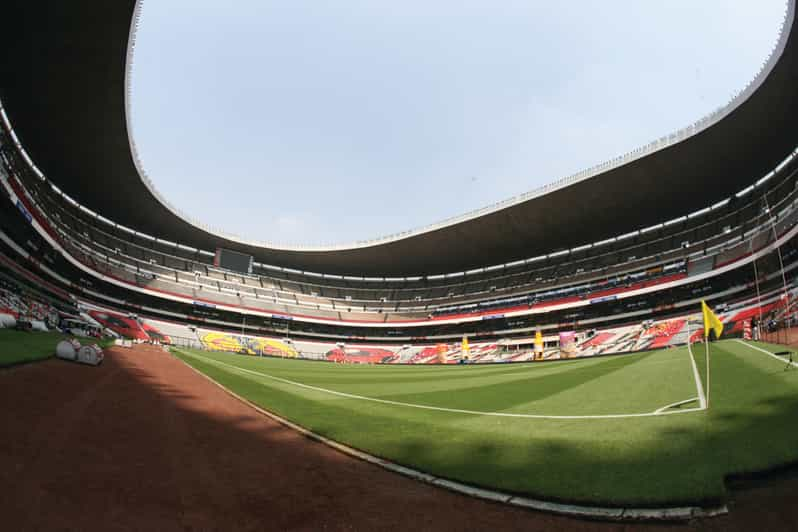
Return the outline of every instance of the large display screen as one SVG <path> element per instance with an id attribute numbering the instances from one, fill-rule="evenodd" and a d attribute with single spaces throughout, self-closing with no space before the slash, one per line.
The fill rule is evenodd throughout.
<path id="1" fill-rule="evenodd" d="M 252 273 L 253 256 L 221 248 L 217 248 L 214 260 L 214 266 L 221 268 L 230 270 L 241 273 L 250 274 Z"/>

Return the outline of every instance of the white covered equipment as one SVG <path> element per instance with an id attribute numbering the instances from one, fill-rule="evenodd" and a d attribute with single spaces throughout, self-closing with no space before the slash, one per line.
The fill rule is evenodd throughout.
<path id="1" fill-rule="evenodd" d="M 77 361 L 85 364 L 98 365 L 103 361 L 104 355 L 102 349 L 95 344 L 91 345 L 85 345 L 78 350 L 77 357 Z"/>
<path id="2" fill-rule="evenodd" d="M 102 349 L 95 344 L 82 346 L 76 339 L 60 341 L 56 348 L 56 356 L 61 359 L 75 361 L 91 365 L 98 365 L 103 361 L 104 355 Z"/>
<path id="3" fill-rule="evenodd" d="M 9 313 L 4 312 L 0 312 L 0 328 L 15 328 L 17 321 L 15 316 Z"/>

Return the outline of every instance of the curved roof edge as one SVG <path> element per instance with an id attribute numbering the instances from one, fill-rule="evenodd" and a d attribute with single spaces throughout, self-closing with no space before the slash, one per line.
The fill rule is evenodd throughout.
<path id="1" fill-rule="evenodd" d="M 27 153 L 22 155 L 38 175 L 98 217 L 166 243 L 211 252 L 218 246 L 253 255 L 259 263 L 285 269 L 345 276 L 391 278 L 469 271 L 490 265 L 513 264 L 522 259 L 583 249 L 638 228 L 659 228 L 665 220 L 679 220 L 721 202 L 735 202 L 741 194 L 756 193 L 751 184 L 774 169 L 798 147 L 798 92 L 798 36 L 794 24 L 796 0 L 789 0 L 778 44 L 758 76 L 723 109 L 681 131 L 576 176 L 435 225 L 346 247 L 293 250 L 250 245 L 238 237 L 226 237 L 176 212 L 139 171 L 129 130 L 129 78 L 141 0 L 86 0 L 77 4 L 54 0 L 33 0 L 10 4 L 0 40 L 0 98 Z"/>
<path id="2" fill-rule="evenodd" d="M 680 143 L 715 125 L 733 112 L 750 98 L 762 85 L 781 58 L 794 27 L 797 0 L 786 0 L 786 7 L 777 42 L 756 76 L 726 104 L 689 125 L 624 154 L 534 189 L 481 208 L 448 218 L 428 225 L 374 238 L 347 243 L 324 245 L 287 245 L 274 242 L 249 239 L 210 226 L 192 217 L 175 206 L 159 191 L 144 169 L 133 136 L 131 120 L 131 102 L 132 96 L 131 79 L 137 31 L 140 24 L 141 10 L 144 0 L 136 0 L 129 31 L 125 70 L 125 117 L 129 145 L 133 162 L 141 180 L 153 196 L 171 213 L 192 226 L 219 238 L 247 246 L 278 251 L 317 252 L 345 251 L 371 247 L 402 240 L 449 227 L 509 208 L 603 174 Z"/>

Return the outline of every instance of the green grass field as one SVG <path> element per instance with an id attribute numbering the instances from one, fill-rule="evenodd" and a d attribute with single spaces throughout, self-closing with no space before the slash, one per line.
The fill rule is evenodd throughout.
<path id="1" fill-rule="evenodd" d="M 56 332 L 24 331 L 9 329 L 0 329 L 0 368 L 44 360 L 54 356 L 56 346 L 60 340 L 71 338 L 71 336 Z M 97 339 L 76 338 L 83 344 L 96 343 L 104 349 L 113 345 L 115 340 L 109 338 Z"/>
<path id="2" fill-rule="evenodd" d="M 56 344 L 66 336 L 59 333 L 27 332 L 5 329 L 0 329 L 0 367 L 4 367 L 46 359 L 54 355 Z"/>
<path id="3" fill-rule="evenodd" d="M 668 405 L 699 397 L 691 359 L 686 348 L 623 356 L 544 363 L 467 366 L 359 366 L 265 358 L 177 349 L 173 350 L 178 357 L 240 395 L 319 434 L 392 461 L 450 479 L 551 500 L 610 505 L 715 504 L 727 497 L 724 479 L 729 474 L 764 470 L 798 460 L 798 367 L 784 372 L 785 363 L 731 339 L 712 345 L 710 409 L 700 411 L 698 401 L 667 409 Z M 693 349 L 701 380 L 705 380 L 703 346 Z M 762 345 L 773 352 L 782 348 Z"/>

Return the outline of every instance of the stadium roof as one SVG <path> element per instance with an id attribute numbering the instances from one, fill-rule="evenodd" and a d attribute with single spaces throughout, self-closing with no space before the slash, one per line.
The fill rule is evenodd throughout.
<path id="1" fill-rule="evenodd" d="M 727 106 L 679 132 L 632 153 L 538 190 L 430 227 L 368 242 L 325 248 L 279 248 L 225 236 L 183 216 L 162 198 L 142 173 L 128 127 L 128 76 L 138 16 L 136 0 L 35 1 L 13 3 L 3 8 L 4 29 L 0 36 L 0 98 L 22 145 L 47 178 L 82 205 L 122 225 L 162 239 L 208 250 L 223 247 L 253 254 L 259 262 L 301 270 L 349 275 L 394 276 L 454 272 L 522 259 L 596 242 L 694 212 L 744 189 L 771 170 L 798 145 L 798 44 L 792 30 L 796 0 L 789 0 L 782 36 L 760 75 Z M 219 202 L 236 201 L 236 191 L 220 192 Z"/>

